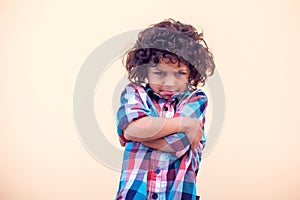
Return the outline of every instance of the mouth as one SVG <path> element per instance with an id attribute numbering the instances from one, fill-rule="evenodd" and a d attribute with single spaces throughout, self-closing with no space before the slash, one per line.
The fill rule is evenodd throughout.
<path id="1" fill-rule="evenodd" d="M 159 93 L 163 96 L 171 96 L 176 93 L 173 91 L 168 90 L 164 90 Z"/>

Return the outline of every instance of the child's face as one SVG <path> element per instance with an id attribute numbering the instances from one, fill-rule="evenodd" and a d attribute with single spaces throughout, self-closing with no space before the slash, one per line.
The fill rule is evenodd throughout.
<path id="1" fill-rule="evenodd" d="M 174 63 L 166 63 L 162 58 L 157 66 L 153 67 L 148 67 L 147 79 L 150 86 L 153 90 L 165 99 L 169 99 L 173 94 L 180 92 L 185 92 L 188 88 L 188 80 L 190 71 L 188 67 L 188 66 L 181 62 L 178 68 L 178 62 Z"/>

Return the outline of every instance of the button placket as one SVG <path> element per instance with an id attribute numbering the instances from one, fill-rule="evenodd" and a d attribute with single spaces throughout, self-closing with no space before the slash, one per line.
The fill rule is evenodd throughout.
<path id="1" fill-rule="evenodd" d="M 157 174 L 159 174 L 161 170 L 158 168 L 155 170 L 156 175 Z"/>
<path id="2" fill-rule="evenodd" d="M 163 105 L 163 109 L 165 112 L 169 110 L 169 106 L 170 106 L 169 102 L 165 102 Z"/>
<path id="3" fill-rule="evenodd" d="M 157 193 L 153 193 L 152 196 L 153 199 L 157 199 L 158 198 L 158 194 Z"/>

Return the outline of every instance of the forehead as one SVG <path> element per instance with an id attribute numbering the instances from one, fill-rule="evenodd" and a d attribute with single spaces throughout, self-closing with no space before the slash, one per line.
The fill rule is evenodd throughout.
<path id="1" fill-rule="evenodd" d="M 172 70 L 179 71 L 184 70 L 188 71 L 189 69 L 187 65 L 182 62 L 177 61 L 174 63 L 167 59 L 160 59 L 159 64 L 155 67 L 150 67 L 154 69 L 165 70 Z"/>

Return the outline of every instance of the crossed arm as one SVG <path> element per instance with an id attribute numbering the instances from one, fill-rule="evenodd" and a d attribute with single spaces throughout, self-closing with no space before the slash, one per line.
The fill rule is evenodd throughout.
<path id="1" fill-rule="evenodd" d="M 203 132 L 204 114 L 207 103 L 206 95 L 200 91 L 196 91 L 183 101 L 180 108 L 174 118 L 166 118 L 150 116 L 152 112 L 147 105 L 147 101 L 144 89 L 133 84 L 129 84 L 122 93 L 121 98 L 121 105 L 117 113 L 118 121 L 118 132 L 121 145 L 124 146 L 127 141 L 137 141 L 149 147 L 163 151 L 173 153 L 178 157 L 182 155 L 190 148 L 197 148 L 202 137 Z"/>
<path id="2" fill-rule="evenodd" d="M 178 151 L 168 144 L 164 137 L 181 132 L 187 136 L 190 145 L 192 149 L 197 147 L 202 137 L 202 121 L 196 118 L 184 117 L 167 118 L 157 117 L 143 117 L 132 122 L 128 125 L 124 131 L 124 135 L 127 140 L 136 141 L 143 143 L 143 144 L 152 148 L 161 150 L 167 152 L 175 152 Z"/>

